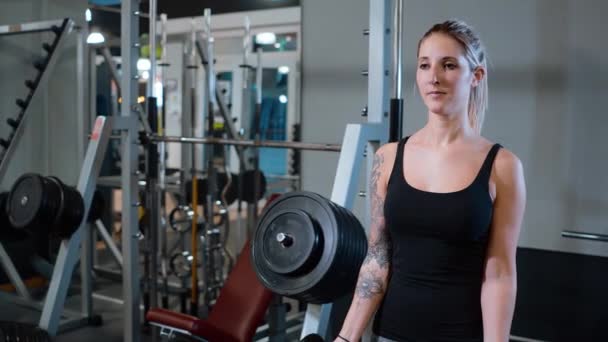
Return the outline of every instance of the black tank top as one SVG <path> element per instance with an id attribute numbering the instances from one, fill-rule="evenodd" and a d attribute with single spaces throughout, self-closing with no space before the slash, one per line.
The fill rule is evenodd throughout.
<path id="1" fill-rule="evenodd" d="M 487 244 L 493 209 L 493 204 L 489 192 L 489 181 L 492 165 L 500 146 L 496 144 L 491 148 L 474 181 L 466 188 L 456 192 L 442 193 L 428 192 L 414 188 L 405 181 L 403 170 L 403 150 L 408 138 L 399 141 L 394 166 L 389 179 L 384 208 L 386 225 L 389 230 L 392 242 L 392 254 L 390 276 L 387 291 L 374 321 L 374 332 L 380 336 L 399 341 L 421 341 L 479 342 L 483 341 L 483 331 L 481 307 L 481 287 Z"/>

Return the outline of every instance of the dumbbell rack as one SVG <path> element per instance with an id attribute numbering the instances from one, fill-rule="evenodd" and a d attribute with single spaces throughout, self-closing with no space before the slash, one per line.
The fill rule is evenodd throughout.
<path id="1" fill-rule="evenodd" d="M 29 113 L 30 104 L 38 97 L 41 92 L 40 89 L 46 85 L 59 55 L 58 51 L 62 49 L 67 37 L 74 29 L 74 23 L 72 19 L 68 18 L 61 20 L 38 22 L 0 26 L 0 36 L 46 32 L 50 32 L 54 33 L 55 37 L 52 43 L 44 43 L 42 47 L 45 53 L 40 59 L 33 63 L 33 67 L 39 72 L 34 80 L 25 80 L 25 86 L 30 90 L 25 99 L 18 98 L 15 102 L 19 109 L 19 114 L 14 118 L 8 118 L 7 122 L 13 130 L 10 134 L 7 139 L 0 139 L 0 146 L 3 150 L 0 153 L 0 180 L 2 180 L 8 167 L 10 160 L 16 149 L 19 140 L 23 134 L 25 123 Z"/>

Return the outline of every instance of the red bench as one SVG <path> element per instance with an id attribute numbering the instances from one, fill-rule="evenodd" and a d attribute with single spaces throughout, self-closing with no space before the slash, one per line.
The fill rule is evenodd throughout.
<path id="1" fill-rule="evenodd" d="M 161 328 L 161 335 L 172 337 L 177 333 L 184 334 L 203 341 L 218 342 L 248 342 L 252 340 L 256 330 L 262 321 L 271 301 L 272 293 L 261 284 L 257 278 L 251 262 L 250 244 L 247 240 L 234 267 L 227 278 L 218 298 L 207 319 L 201 319 L 188 315 L 160 308 L 155 308 L 148 311 L 146 318 L 151 324 Z"/>

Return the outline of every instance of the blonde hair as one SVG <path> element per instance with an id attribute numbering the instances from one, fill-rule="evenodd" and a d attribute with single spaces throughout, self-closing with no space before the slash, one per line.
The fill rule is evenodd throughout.
<path id="1" fill-rule="evenodd" d="M 444 22 L 436 24 L 427 31 L 420 40 L 418 44 L 418 52 L 423 41 L 434 33 L 443 33 L 453 38 L 461 44 L 465 51 L 465 56 L 472 71 L 479 67 L 485 68 L 486 73 L 478 85 L 472 89 L 469 96 L 468 109 L 468 114 L 469 124 L 477 133 L 481 132 L 486 110 L 488 106 L 488 93 L 487 66 L 485 49 L 479 37 L 470 25 L 460 20 L 448 20 Z"/>

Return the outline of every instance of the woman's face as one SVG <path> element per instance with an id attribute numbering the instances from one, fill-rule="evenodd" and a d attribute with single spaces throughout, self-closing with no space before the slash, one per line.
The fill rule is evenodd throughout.
<path id="1" fill-rule="evenodd" d="M 424 102 L 430 112 L 440 115 L 451 116 L 467 112 L 469 96 L 472 87 L 476 86 L 483 75 L 483 72 L 472 72 L 469 64 L 465 56 L 465 51 L 458 41 L 448 35 L 439 33 L 434 33 L 422 41 L 420 46 L 416 76 L 417 85 Z"/>

